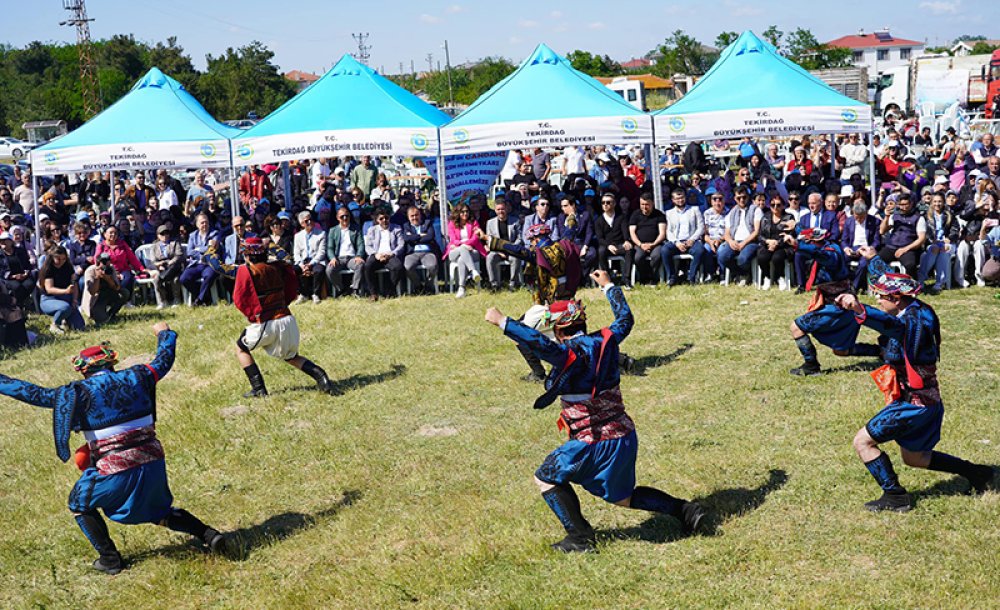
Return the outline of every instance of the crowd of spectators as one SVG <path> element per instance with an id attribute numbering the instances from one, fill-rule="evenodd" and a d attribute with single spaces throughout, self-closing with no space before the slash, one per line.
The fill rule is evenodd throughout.
<path id="1" fill-rule="evenodd" d="M 866 260 L 857 251 L 867 245 L 926 284 L 928 291 L 996 282 L 1000 273 L 1000 159 L 992 135 L 963 140 L 951 131 L 936 140 L 928 133 L 888 124 L 873 139 L 875 176 L 869 175 L 869 142 L 857 134 L 805 137 L 779 142 L 744 140 L 730 147 L 691 142 L 683 150 L 669 145 L 655 161 L 645 158 L 641 149 L 602 146 L 510 151 L 493 193 L 470 193 L 450 206 L 442 228 L 439 194 L 430 181 L 422 187 L 395 187 L 377 158 L 323 158 L 290 164 L 290 201 L 273 166 L 245 168 L 237 182 L 238 214 L 232 215 L 228 183 L 206 170 L 195 171 L 188 184 L 167 171 L 61 176 L 40 183 L 36 235 L 31 177 L 18 167 L 9 184 L 0 184 L 0 317 L 5 345 L 16 347 L 28 341 L 23 322 L 29 310 L 51 317 L 50 332 L 57 334 L 112 320 L 148 284 L 159 308 L 212 305 L 233 290 L 208 261 L 214 255 L 227 264 L 242 264 L 241 241 L 252 234 L 274 243 L 298 273 L 300 302 L 350 295 L 385 298 L 404 292 L 435 293 L 448 280 L 461 299 L 470 283 L 494 290 L 519 288 L 522 261 L 483 248 L 481 233 L 522 244 L 531 225 L 547 223 L 554 239 L 569 239 L 578 246 L 584 274 L 598 267 L 618 274 L 623 285 L 664 282 L 671 286 L 687 282 L 755 283 L 761 289 L 803 290 L 812 260 L 795 248 L 797 233 L 811 227 L 824 227 L 852 263 L 854 288 L 865 289 Z M 661 186 L 665 211 L 655 207 L 654 186 Z"/>

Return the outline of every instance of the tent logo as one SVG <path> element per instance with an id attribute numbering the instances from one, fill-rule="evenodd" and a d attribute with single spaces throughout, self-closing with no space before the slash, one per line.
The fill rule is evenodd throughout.
<path id="1" fill-rule="evenodd" d="M 216 148 L 213 144 L 209 143 L 201 144 L 200 151 L 201 156 L 207 159 L 213 158 L 216 154 Z"/>
<path id="2" fill-rule="evenodd" d="M 844 122 L 849 123 L 854 123 L 858 118 L 858 114 L 855 110 L 851 109 L 846 109 L 842 111 L 841 116 Z"/>
<path id="3" fill-rule="evenodd" d="M 675 116 L 670 118 L 668 122 L 668 126 L 671 131 L 675 133 L 680 133 L 686 128 L 686 123 L 683 117 Z"/>
<path id="4" fill-rule="evenodd" d="M 410 141 L 411 144 L 416 150 L 421 151 L 425 150 L 428 146 L 429 143 L 427 138 L 424 134 L 420 133 L 416 133 L 411 136 Z"/>
<path id="5" fill-rule="evenodd" d="M 53 152 L 48 152 L 50 153 L 45 154 L 44 159 L 45 163 L 49 165 L 53 165 L 58 161 L 58 157 L 57 153 Z"/>
<path id="6" fill-rule="evenodd" d="M 254 150 L 250 145 L 246 144 L 241 144 L 236 150 L 236 155 L 242 160 L 247 160 L 251 158 L 254 154 Z"/>
<path id="7" fill-rule="evenodd" d="M 457 129 L 453 132 L 454 141 L 460 144 L 467 142 L 469 139 L 469 132 L 465 129 L 461 128 Z"/>
<path id="8" fill-rule="evenodd" d="M 621 126 L 624 132 L 630 134 L 634 133 L 637 129 L 638 125 L 637 121 L 633 118 L 624 118 L 621 122 Z"/>

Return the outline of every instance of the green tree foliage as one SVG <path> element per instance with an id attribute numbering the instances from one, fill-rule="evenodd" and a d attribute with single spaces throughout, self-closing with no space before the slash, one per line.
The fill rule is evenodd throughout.
<path id="1" fill-rule="evenodd" d="M 784 36 L 784 32 L 774 25 L 770 25 L 762 34 L 761 37 L 775 47 L 780 50 L 782 46 L 782 40 Z"/>
<path id="2" fill-rule="evenodd" d="M 566 58 L 575 69 L 591 76 L 595 76 L 608 77 L 620 75 L 624 73 L 622 66 L 607 55 L 602 55 L 592 54 L 586 51 L 580 50 L 575 50 L 566 55 Z"/>
<path id="3" fill-rule="evenodd" d="M 218 57 L 207 56 L 207 71 L 197 80 L 196 95 L 209 111 L 220 120 L 242 118 L 252 111 L 263 117 L 295 95 L 295 86 L 282 75 L 271 61 L 274 53 L 257 40 L 237 49 L 229 48 Z"/>
<path id="4" fill-rule="evenodd" d="M 715 38 L 715 45 L 718 49 L 723 50 L 738 38 L 739 34 L 733 31 L 723 31 Z"/>
<path id="5" fill-rule="evenodd" d="M 676 30 L 655 50 L 663 56 L 652 69 L 652 73 L 668 78 L 677 73 L 695 75 L 704 74 L 711 66 L 717 58 L 718 54 L 707 49 L 696 39 L 686 34 L 681 30 Z"/>
<path id="6" fill-rule="evenodd" d="M 451 77 L 455 103 L 469 105 L 496 84 L 514 71 L 515 66 L 503 57 L 488 57 L 471 66 L 451 68 Z M 390 77 L 396 83 L 412 92 L 424 92 L 432 100 L 441 105 L 448 104 L 449 97 L 447 72 L 443 70 L 427 73 L 420 77 L 405 75 Z"/>
<path id="7" fill-rule="evenodd" d="M 847 67 L 852 66 L 852 53 L 851 49 L 821 45 L 810 30 L 799 28 L 789 34 L 785 40 L 788 57 L 807 70 Z"/>
<path id="8" fill-rule="evenodd" d="M 999 48 L 997 45 L 988 43 L 984 40 L 975 43 L 972 48 L 971 54 L 977 55 L 978 54 L 991 54 L 995 50 Z"/>
<path id="9" fill-rule="evenodd" d="M 105 109 L 123 96 L 148 69 L 155 66 L 180 82 L 200 100 L 208 112 L 222 120 L 241 117 L 252 109 L 263 116 L 294 95 L 294 85 L 285 79 L 271 62 L 273 54 L 257 41 L 237 50 L 230 49 L 218 58 L 210 58 L 207 72 L 201 73 L 194 68 L 191 59 L 173 37 L 151 46 L 130 36 L 119 35 L 107 40 L 95 41 L 93 50 L 102 104 Z M 29 121 L 55 119 L 66 120 L 71 129 L 83 123 L 78 51 L 75 45 L 33 42 L 20 49 L 0 45 L 0 134 L 24 137 L 22 124 Z"/>

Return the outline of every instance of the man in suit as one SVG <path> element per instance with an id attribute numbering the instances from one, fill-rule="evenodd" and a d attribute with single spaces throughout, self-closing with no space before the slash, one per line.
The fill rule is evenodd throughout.
<path id="1" fill-rule="evenodd" d="M 326 271 L 331 286 L 335 292 L 346 292 L 344 285 L 342 271 L 347 270 L 353 272 L 350 288 L 353 294 L 358 294 L 363 277 L 362 270 L 366 257 L 365 240 L 361 230 L 353 221 L 351 212 L 347 206 L 341 206 L 336 213 L 337 226 L 332 227 L 327 233 L 327 256 L 329 261 Z"/>
<path id="2" fill-rule="evenodd" d="M 433 294 L 437 276 L 438 265 L 441 255 L 435 236 L 435 232 L 432 221 L 424 218 L 423 211 L 415 206 L 410 206 L 407 210 L 407 221 L 402 227 L 402 238 L 405 244 L 403 267 L 415 291 L 427 294 Z M 426 273 L 426 280 L 421 280 L 418 270 L 418 266 L 424 266 Z"/>
<path id="3" fill-rule="evenodd" d="M 383 208 L 378 208 L 374 214 L 374 223 L 368 230 L 365 236 L 365 249 L 368 255 L 363 267 L 364 276 L 370 291 L 369 299 L 373 301 L 378 301 L 378 288 L 375 275 L 378 270 L 386 268 L 389 272 L 393 290 L 398 286 L 403 272 L 403 265 L 400 257 L 404 251 L 405 243 L 402 237 L 402 232 L 399 226 L 390 224 L 388 212 Z"/>
<path id="4" fill-rule="evenodd" d="M 614 193 L 609 192 L 602 195 L 601 202 L 602 213 L 596 217 L 594 224 L 598 245 L 598 256 L 599 268 L 610 272 L 608 259 L 612 256 L 619 256 L 623 258 L 622 283 L 625 289 L 631 289 L 631 272 L 634 250 L 629 235 L 628 219 L 626 214 L 617 210 Z"/>
<path id="5" fill-rule="evenodd" d="M 840 241 L 840 231 L 836 213 L 824 210 L 823 203 L 823 196 L 819 193 L 815 192 L 809 194 L 807 201 L 808 211 L 802 215 L 796 229 L 797 234 L 807 229 L 814 229 L 819 228 L 824 229 L 830 242 L 836 243 Z M 808 270 L 814 261 L 810 253 L 802 251 L 796 251 L 794 262 L 798 284 L 797 293 L 804 293 L 808 275 Z"/>
<path id="6" fill-rule="evenodd" d="M 486 221 L 486 235 L 517 244 L 523 245 L 521 238 L 521 226 L 518 220 L 510 215 L 510 205 L 504 200 L 500 199 L 495 201 L 495 217 Z M 492 290 L 499 290 L 502 283 L 500 271 L 501 264 L 505 261 L 510 264 L 510 278 L 509 285 L 511 290 L 515 290 L 518 284 L 518 277 L 522 262 L 519 258 L 511 256 L 502 251 L 490 251 L 487 255 L 486 259 L 488 279 Z"/>
<path id="7" fill-rule="evenodd" d="M 869 246 L 877 250 L 881 249 L 882 241 L 879 229 L 880 222 L 876 217 L 870 216 L 867 212 L 867 206 L 864 201 L 859 200 L 855 202 L 852 208 L 852 215 L 846 218 L 840 241 L 841 247 L 849 263 L 852 261 L 857 262 L 857 268 L 851 272 L 851 283 L 853 289 L 856 293 L 867 279 L 867 270 L 869 259 L 861 255 L 860 251 L 862 247 Z"/>

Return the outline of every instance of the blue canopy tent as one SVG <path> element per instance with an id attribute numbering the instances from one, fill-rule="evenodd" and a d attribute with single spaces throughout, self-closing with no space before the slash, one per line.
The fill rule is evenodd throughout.
<path id="1" fill-rule="evenodd" d="M 498 83 L 474 102 L 470 107 L 442 128 L 442 150 L 444 154 L 474 153 L 536 147 L 556 147 L 601 144 L 652 144 L 652 125 L 646 114 L 638 110 L 613 91 L 591 77 L 574 69 L 570 63 L 544 44 L 539 44 L 514 72 Z"/>
<path id="2" fill-rule="evenodd" d="M 124 97 L 77 129 L 32 151 L 30 163 L 34 174 L 49 175 L 73 172 L 207 167 L 212 168 L 227 168 L 231 166 L 229 139 L 237 135 L 239 130 L 217 122 L 181 84 L 154 67 L 145 74 Z"/>
<path id="3" fill-rule="evenodd" d="M 239 164 L 259 164 L 289 161 L 295 159 L 350 155 L 436 155 L 438 151 L 438 127 L 449 120 L 449 116 L 345 54 L 324 76 L 270 114 L 258 124 L 238 135 L 233 141 L 234 159 Z"/>
<path id="4" fill-rule="evenodd" d="M 33 176 L 98 171 L 205 168 L 231 168 L 230 139 L 240 131 L 216 121 L 180 83 L 154 67 L 138 80 L 128 94 L 75 130 L 32 151 L 29 156 Z M 36 220 L 38 197 L 35 191 Z"/>
<path id="5" fill-rule="evenodd" d="M 711 139 L 822 133 L 872 133 L 871 111 L 868 105 L 841 94 L 790 60 L 780 55 L 774 47 L 748 30 L 723 51 L 719 59 L 682 99 L 669 107 L 653 113 L 657 144 Z"/>

